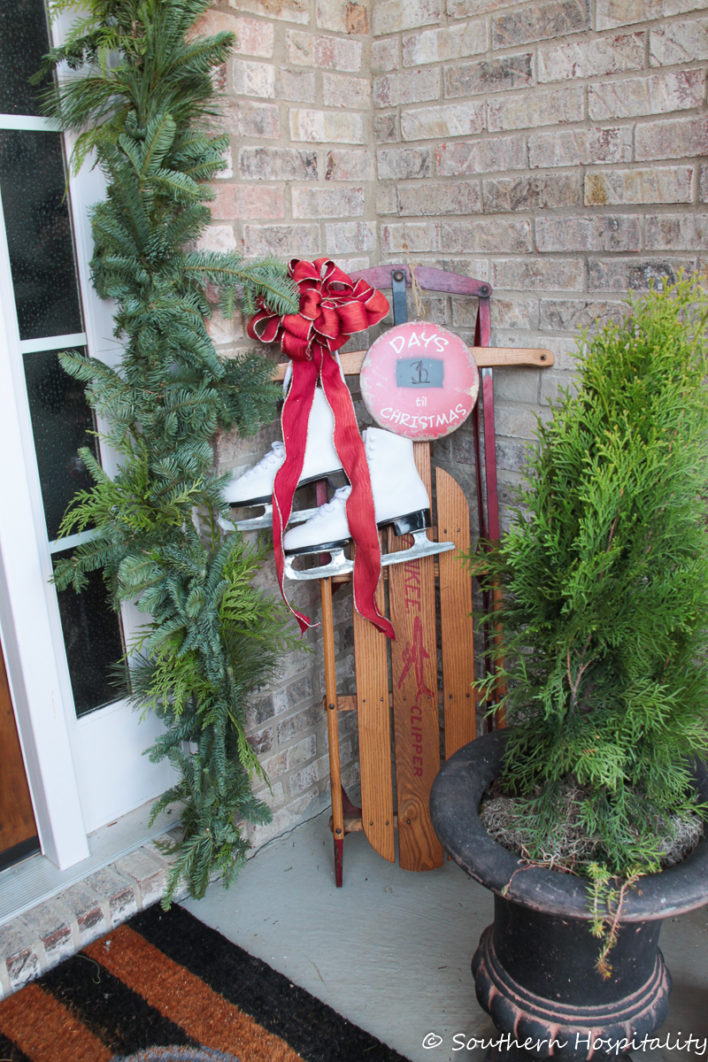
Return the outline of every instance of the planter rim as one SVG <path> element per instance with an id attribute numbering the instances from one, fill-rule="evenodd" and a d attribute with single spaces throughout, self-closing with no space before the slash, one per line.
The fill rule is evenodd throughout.
<path id="1" fill-rule="evenodd" d="M 497 842 L 487 833 L 477 813 L 484 793 L 497 776 L 508 731 L 501 730 L 483 736 L 463 747 L 445 762 L 433 784 L 430 803 L 433 825 L 443 846 L 458 865 L 474 879 L 504 899 L 549 913 L 590 919 L 587 880 L 561 871 L 533 866 Z M 661 919 L 693 910 L 708 902 L 708 838 L 704 829 L 704 836 L 691 854 L 680 863 L 661 872 L 643 877 L 626 894 L 622 911 L 622 921 L 634 922 Z M 702 800 L 708 801 L 708 771 L 702 763 L 696 772 L 696 787 Z"/>

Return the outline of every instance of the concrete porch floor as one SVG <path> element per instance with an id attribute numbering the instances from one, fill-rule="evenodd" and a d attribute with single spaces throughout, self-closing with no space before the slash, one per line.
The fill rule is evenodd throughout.
<path id="1" fill-rule="evenodd" d="M 492 897 L 451 862 L 429 873 L 409 873 L 375 855 L 362 833 L 349 835 L 344 842 L 344 888 L 334 887 L 331 835 L 327 810 L 261 848 L 248 862 L 229 891 L 216 882 L 201 901 L 181 901 L 195 916 L 264 961 L 413 1062 L 453 1062 L 458 1058 L 484 1062 L 489 1057 L 484 1047 L 469 1041 L 496 1039 L 499 1035 L 476 1002 L 469 963 L 482 930 L 492 920 Z M 116 862 L 86 866 L 83 880 L 58 875 L 53 894 L 0 927 L 0 998 L 161 896 L 169 866 L 153 842 L 132 848 L 127 836 L 125 853 Z M 670 1011 L 654 1048 L 633 1054 L 634 1062 L 708 1062 L 708 1050 L 698 1044 L 708 1036 L 708 907 L 663 924 L 661 946 L 674 981 Z M 0 880 L 6 886 L 13 876 L 6 872 Z"/>
<path id="2" fill-rule="evenodd" d="M 492 919 L 493 900 L 490 894 L 449 861 L 437 871 L 410 873 L 377 857 L 362 834 L 348 835 L 344 843 L 344 886 L 335 888 L 332 864 L 332 840 L 326 811 L 264 847 L 248 862 L 229 891 L 212 885 L 203 901 L 184 901 L 184 906 L 199 918 L 389 1045 L 412 1062 L 452 1062 L 456 1059 L 483 1060 L 488 1053 L 480 1046 L 467 1046 L 468 1040 L 499 1037 L 476 1001 L 470 969 L 470 959 L 483 929 Z M 665 924 L 662 929 L 662 950 L 674 980 L 669 1017 L 656 1036 L 667 1044 L 634 1054 L 635 1062 L 680 1062 L 708 1057 L 706 1045 L 684 1048 L 689 1036 L 702 1040 L 708 1036 L 708 906 Z"/>

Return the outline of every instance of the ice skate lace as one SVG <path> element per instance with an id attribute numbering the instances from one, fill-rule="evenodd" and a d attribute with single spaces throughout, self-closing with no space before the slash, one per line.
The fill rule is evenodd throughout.
<path id="1" fill-rule="evenodd" d="M 318 507 L 317 512 L 310 522 L 310 526 L 316 521 L 320 521 L 325 519 L 332 513 L 339 509 L 343 503 L 347 500 L 351 492 L 351 485 L 346 485 L 337 489 L 332 497 L 329 501 Z"/>
<path id="2" fill-rule="evenodd" d="M 265 454 L 257 464 L 243 473 L 239 481 L 241 483 L 246 483 L 252 478 L 272 469 L 280 466 L 284 460 L 285 452 L 284 444 L 276 440 L 272 445 L 270 450 Z"/>

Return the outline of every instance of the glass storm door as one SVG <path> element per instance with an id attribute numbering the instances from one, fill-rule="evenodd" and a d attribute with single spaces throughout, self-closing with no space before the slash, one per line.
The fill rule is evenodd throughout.
<path id="1" fill-rule="evenodd" d="M 27 489 L 37 525 L 37 539 L 26 547 L 40 550 L 40 567 L 47 579 L 35 606 L 47 609 L 54 659 L 84 825 L 87 833 L 154 797 L 171 781 L 164 767 L 155 768 L 142 753 L 158 730 L 153 720 L 144 726 L 124 699 L 119 664 L 124 651 L 126 615 L 118 616 L 109 606 L 100 572 L 90 579 L 89 589 L 78 595 L 71 590 L 56 593 L 51 585 L 52 565 L 81 543 L 82 534 L 59 540 L 59 523 L 72 495 L 92 482 L 76 451 L 88 445 L 110 471 L 112 454 L 99 452 L 100 428 L 84 398 L 83 387 L 61 369 L 58 352 L 71 349 L 114 361 L 116 354 L 110 311 L 96 299 L 87 280 L 90 247 L 86 209 L 101 196 L 96 173 L 68 179 L 63 136 L 41 115 L 36 90 L 27 81 L 50 46 L 43 0 L 13 0 L 0 6 L 0 282 L 6 329 L 14 338 L 0 357 L 9 358 L 27 467 Z M 30 711 L 41 714 L 42 706 L 34 705 Z"/>

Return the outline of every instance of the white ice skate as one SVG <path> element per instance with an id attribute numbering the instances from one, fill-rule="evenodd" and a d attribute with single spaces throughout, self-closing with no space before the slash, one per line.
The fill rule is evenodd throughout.
<path id="1" fill-rule="evenodd" d="M 392 525 L 396 535 L 412 534 L 413 544 L 407 549 L 382 555 L 382 566 L 405 562 L 455 548 L 453 542 L 436 542 L 428 538 L 426 531 L 431 525 L 430 501 L 425 487 L 415 465 L 412 440 L 378 428 L 367 428 L 362 435 L 370 472 L 377 527 Z M 297 580 L 307 580 L 347 573 L 353 571 L 354 563 L 343 551 L 352 540 L 346 513 L 346 504 L 352 488 L 348 485 L 338 489 L 331 500 L 319 508 L 308 521 L 286 532 L 283 539 L 286 577 Z M 330 554 L 330 563 L 309 568 L 295 568 L 294 558 L 322 553 Z"/>
<path id="2" fill-rule="evenodd" d="M 252 468 L 241 474 L 232 476 L 221 492 L 224 499 L 231 507 L 241 509 L 259 505 L 263 506 L 263 511 L 258 515 L 237 520 L 236 527 L 243 531 L 269 527 L 272 522 L 272 496 L 275 477 L 285 458 L 285 447 L 282 441 L 276 441 L 260 461 Z M 334 446 L 334 418 L 323 391 L 318 387 L 315 391 L 308 426 L 307 441 L 303 465 L 298 487 L 332 475 L 341 471 L 341 463 Z M 316 508 L 294 510 L 289 523 L 296 523 L 308 520 L 317 512 Z"/>

